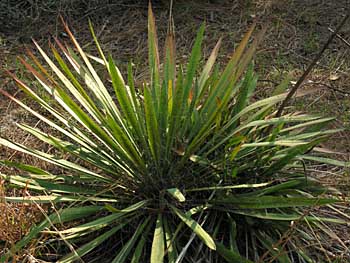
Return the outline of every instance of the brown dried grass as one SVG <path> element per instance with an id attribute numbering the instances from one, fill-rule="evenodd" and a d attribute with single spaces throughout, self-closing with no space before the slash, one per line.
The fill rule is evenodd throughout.
<path id="1" fill-rule="evenodd" d="M 10 203 L 5 201 L 5 196 L 28 196 L 29 194 L 25 188 L 21 190 L 11 189 L 11 190 L 6 187 L 4 180 L 0 180 L 0 241 L 3 243 L 0 243 L 0 255 L 8 249 L 12 250 L 15 243 L 23 238 L 29 231 L 32 225 L 42 219 L 41 209 L 37 204 L 19 203 Z"/>

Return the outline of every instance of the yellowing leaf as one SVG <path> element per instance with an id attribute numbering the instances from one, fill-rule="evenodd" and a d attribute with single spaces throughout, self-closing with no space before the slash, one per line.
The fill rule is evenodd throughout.
<path id="1" fill-rule="evenodd" d="M 174 198 L 181 202 L 184 202 L 186 200 L 184 196 L 181 191 L 177 188 L 169 188 L 171 189 L 167 189 L 167 192 Z"/>
<path id="2" fill-rule="evenodd" d="M 212 237 L 205 231 L 199 223 L 190 217 L 185 214 L 175 207 L 174 206 L 170 206 L 171 210 L 190 228 L 191 228 L 194 233 L 202 240 L 204 244 L 208 246 L 210 249 L 215 250 L 216 250 L 216 246 L 214 241 Z"/>

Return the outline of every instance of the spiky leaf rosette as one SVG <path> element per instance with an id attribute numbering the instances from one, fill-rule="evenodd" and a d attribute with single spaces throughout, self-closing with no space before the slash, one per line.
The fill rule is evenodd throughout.
<path id="1" fill-rule="evenodd" d="M 279 242 L 290 229 L 290 222 L 343 222 L 336 219 L 311 216 L 306 212 L 313 207 L 332 203 L 337 200 L 319 196 L 326 191 L 314 181 L 305 177 L 303 166 L 306 159 L 321 160 L 311 154 L 311 150 L 328 135 L 336 131 L 321 129 L 332 119 L 298 113 L 287 113 L 280 117 L 274 117 L 274 107 L 286 97 L 286 82 L 278 87 L 272 97 L 250 102 L 257 82 L 251 61 L 263 31 L 248 45 L 255 26 L 250 28 L 222 72 L 215 67 L 220 41 L 216 45 L 202 70 L 200 70 L 201 54 L 204 26 L 199 29 L 187 66 L 176 68 L 174 32 L 170 27 L 166 40 L 164 62 L 160 65 L 154 18 L 150 7 L 148 27 L 149 63 L 150 81 L 139 87 L 135 87 L 131 63 L 125 80 L 111 57 L 104 56 L 92 29 L 92 34 L 97 46 L 99 57 L 92 56 L 84 52 L 69 29 L 65 26 L 74 48 L 65 45 L 56 39 L 56 48 L 51 44 L 52 58 L 34 42 L 46 65 L 42 65 L 39 59 L 29 51 L 28 58 L 20 60 L 49 96 L 43 95 L 15 76 L 13 78 L 19 87 L 41 106 L 38 112 L 4 91 L 0 91 L 55 131 L 55 135 L 48 134 L 36 127 L 22 124 L 18 126 L 58 151 L 53 155 L 1 137 L 0 143 L 14 150 L 31 155 L 61 168 L 51 172 L 28 165 L 2 161 L 6 165 L 18 167 L 23 172 L 13 176 L 0 175 L 14 185 L 28 188 L 34 195 L 26 197 L 5 197 L 8 202 L 28 202 L 53 204 L 55 208 L 45 218 L 43 222 L 33 227 L 27 236 L 17 243 L 13 251 L 22 249 L 34 240 L 38 240 L 41 232 L 52 235 L 49 241 L 67 245 L 65 249 L 55 250 L 61 255 L 58 262 L 71 262 L 86 257 L 93 262 L 198 262 L 202 259 L 235 262 L 248 262 L 261 258 L 272 257 L 282 262 L 290 262 L 298 253 L 300 262 L 308 260 L 307 251 L 303 249 L 293 252 L 300 245 L 298 239 L 291 238 L 284 243 Z M 103 67 L 109 76 L 102 79 L 96 70 Z M 313 91 L 299 91 L 298 97 Z"/>

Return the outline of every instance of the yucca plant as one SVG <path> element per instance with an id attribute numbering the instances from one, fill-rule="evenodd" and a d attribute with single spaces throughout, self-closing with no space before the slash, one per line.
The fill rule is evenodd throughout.
<path id="1" fill-rule="evenodd" d="M 20 59 L 39 85 L 49 94 L 49 99 L 16 77 L 12 76 L 19 87 L 41 106 L 40 111 L 31 108 L 3 90 L 1 92 L 51 128 L 55 135 L 48 134 L 33 126 L 19 124 L 20 128 L 57 150 L 53 155 L 4 138 L 0 139 L 2 145 L 48 162 L 59 168 L 51 172 L 26 164 L 2 161 L 4 165 L 15 167 L 23 172 L 10 176 L 0 174 L 12 185 L 29 189 L 33 195 L 26 197 L 5 197 L 7 202 L 29 202 L 48 205 L 43 222 L 32 227 L 28 235 L 18 242 L 12 252 L 20 251 L 30 245 L 53 247 L 60 262 L 75 262 L 81 258 L 89 262 L 202 262 L 249 262 L 261 260 L 261 262 L 313 262 L 304 246 L 311 238 L 302 226 L 318 227 L 322 222 L 345 223 L 340 219 L 320 217 L 310 213 L 314 207 L 333 203 L 339 201 L 326 194 L 330 192 L 305 174 L 307 161 L 338 162 L 314 156 L 312 149 L 336 130 L 323 129 L 332 119 L 290 111 L 279 117 L 275 117 L 275 106 L 286 97 L 287 81 L 278 86 L 271 97 L 255 101 L 251 98 L 258 80 L 254 73 L 252 59 L 263 30 L 248 44 L 255 27 L 251 26 L 222 72 L 215 64 L 220 44 L 219 40 L 201 71 L 201 46 L 205 26 L 200 26 L 187 67 L 176 67 L 174 35 L 171 26 L 166 39 L 164 63 L 160 65 L 154 17 L 150 6 L 148 26 L 149 64 L 150 79 L 141 86 L 135 87 L 131 63 L 128 67 L 126 81 L 111 57 L 105 56 L 92 30 L 99 57 L 85 53 L 66 25 L 66 30 L 75 48 L 62 44 L 58 39 L 51 49 L 55 62 L 34 42 L 47 65 L 42 65 L 39 59 L 29 50 L 27 59 Z M 108 74 L 107 79 L 101 79 L 96 70 L 103 67 Z M 299 91 L 298 96 L 308 94 L 313 90 Z M 4 261 L 12 256 L 10 252 L 0 258 Z M 40 233 L 45 233 L 45 243 L 41 242 Z"/>

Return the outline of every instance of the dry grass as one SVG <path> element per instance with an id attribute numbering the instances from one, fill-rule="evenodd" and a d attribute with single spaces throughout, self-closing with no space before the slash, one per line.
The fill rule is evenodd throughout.
<path id="1" fill-rule="evenodd" d="M 10 190 L 5 187 L 5 182 L 0 180 L 0 246 L 0 255 L 4 252 L 9 249 L 11 250 L 16 242 L 22 239 L 29 231 L 32 225 L 42 219 L 42 215 L 39 208 L 37 204 L 17 203 L 9 203 L 3 200 L 5 196 L 25 196 L 30 195 L 25 188 L 22 190 L 18 190 L 12 189 Z M 18 255 L 16 260 L 22 257 L 22 255 Z"/>

